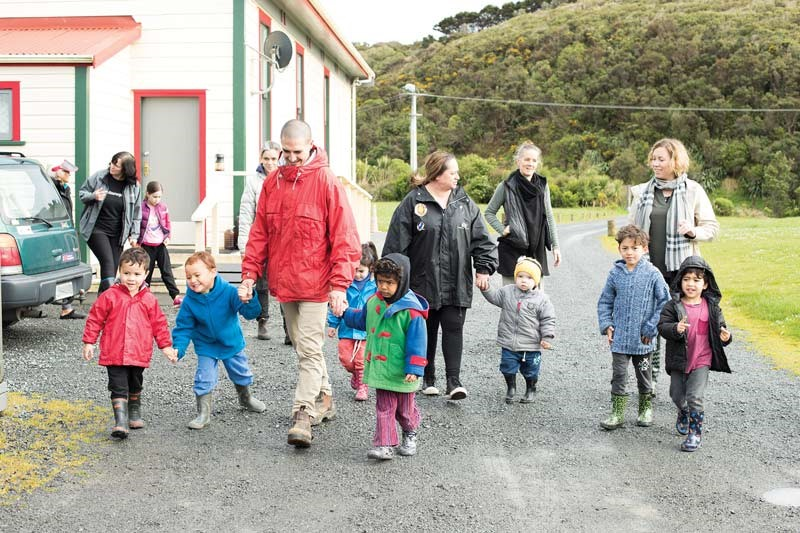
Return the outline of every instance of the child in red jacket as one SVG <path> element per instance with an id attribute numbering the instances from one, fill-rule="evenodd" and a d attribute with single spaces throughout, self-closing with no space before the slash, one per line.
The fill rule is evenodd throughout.
<path id="1" fill-rule="evenodd" d="M 147 252 L 139 248 L 130 248 L 121 254 L 119 264 L 119 278 L 113 286 L 99 295 L 88 316 L 83 336 L 83 358 L 88 361 L 94 357 L 94 345 L 101 333 L 99 364 L 107 367 L 108 381 L 115 421 L 111 436 L 122 440 L 127 437 L 129 429 L 143 428 L 144 423 L 141 417 L 140 398 L 143 381 L 143 370 L 149 366 L 152 355 L 153 338 L 166 357 L 173 363 L 177 361 L 177 353 L 173 347 L 167 320 L 154 296 L 144 283 L 150 261 Z"/>

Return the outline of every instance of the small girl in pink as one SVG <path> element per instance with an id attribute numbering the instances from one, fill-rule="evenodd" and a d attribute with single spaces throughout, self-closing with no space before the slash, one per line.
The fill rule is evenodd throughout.
<path id="1" fill-rule="evenodd" d="M 670 395 L 678 410 L 676 429 L 680 435 L 687 436 L 681 446 L 682 451 L 693 452 L 700 446 L 704 420 L 704 395 L 708 380 L 709 371 L 731 372 L 723 348 L 733 340 L 727 328 L 719 303 L 722 296 L 710 267 L 700 256 L 691 256 L 684 260 L 673 281 L 672 289 L 675 297 L 663 307 L 658 326 L 659 332 L 666 340 L 666 371 L 671 376 Z"/>
<path id="2" fill-rule="evenodd" d="M 157 263 L 161 274 L 161 278 L 175 307 L 179 307 L 182 300 L 172 272 L 171 262 L 167 246 L 169 242 L 171 233 L 171 224 L 167 206 L 162 200 L 163 189 L 158 181 L 150 181 L 146 187 L 145 197 L 142 204 L 142 217 L 138 243 L 148 254 L 150 258 L 150 264 L 146 280 L 146 284 L 150 285 L 155 268 Z"/>

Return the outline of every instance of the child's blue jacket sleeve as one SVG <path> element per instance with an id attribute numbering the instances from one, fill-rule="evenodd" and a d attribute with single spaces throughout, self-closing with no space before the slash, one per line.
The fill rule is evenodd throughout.
<path id="1" fill-rule="evenodd" d="M 427 330 L 425 318 L 421 313 L 414 311 L 410 311 L 411 315 L 411 319 L 406 334 L 406 341 L 405 352 L 406 356 L 405 373 L 420 376 L 424 375 L 424 369 L 427 364 Z"/>
<path id="2" fill-rule="evenodd" d="M 182 359 L 185 355 L 187 349 L 191 338 L 191 333 L 195 327 L 195 319 L 193 314 L 187 305 L 182 305 L 177 315 L 175 326 L 172 331 L 172 340 L 173 346 L 178 352 L 178 358 Z"/>
<path id="3" fill-rule="evenodd" d="M 614 300 L 616 296 L 616 291 L 612 277 L 613 276 L 609 276 L 599 298 L 597 306 L 598 320 L 601 334 L 605 334 L 609 326 L 613 326 L 613 312 Z"/>
<path id="4" fill-rule="evenodd" d="M 327 326 L 331 328 L 338 329 L 340 324 L 344 318 L 340 317 L 336 317 L 332 312 L 329 307 L 327 314 Z"/>
<path id="5" fill-rule="evenodd" d="M 348 308 L 345 312 L 342 318 L 347 326 L 354 329 L 362 330 L 362 331 L 366 330 L 366 316 L 367 314 L 366 307 L 360 309 L 354 308 Z"/>
<path id="6" fill-rule="evenodd" d="M 642 328 L 640 333 L 642 337 L 646 337 L 652 339 L 658 335 L 658 324 L 662 310 L 671 298 L 668 287 L 660 273 L 656 273 L 657 280 L 654 284 L 654 296 L 655 304 L 653 314 L 642 324 Z"/>
<path id="7" fill-rule="evenodd" d="M 252 320 L 258 317 L 261 312 L 261 305 L 257 298 L 253 297 L 249 302 L 243 303 L 238 296 L 238 292 L 234 289 L 231 293 L 231 304 L 233 308 L 237 310 L 239 314 L 247 320 Z"/>

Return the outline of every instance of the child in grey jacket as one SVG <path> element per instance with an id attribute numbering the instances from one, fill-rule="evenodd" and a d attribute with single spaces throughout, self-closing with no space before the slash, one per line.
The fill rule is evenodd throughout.
<path id="1" fill-rule="evenodd" d="M 502 309 L 498 325 L 498 343 L 501 347 L 500 371 L 504 376 L 507 384 L 506 403 L 512 403 L 516 392 L 516 375 L 518 371 L 522 373 L 526 381 L 526 391 L 520 403 L 532 403 L 540 371 L 542 349 L 550 349 L 555 333 L 555 314 L 553 306 L 549 298 L 539 286 L 542 274 L 541 264 L 535 259 L 523 256 L 518 259 L 514 274 L 515 284 L 496 288 L 490 288 L 481 292 L 488 302 Z"/>

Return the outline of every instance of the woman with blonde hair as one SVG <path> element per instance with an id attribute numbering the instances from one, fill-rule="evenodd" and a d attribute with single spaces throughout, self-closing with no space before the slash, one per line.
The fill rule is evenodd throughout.
<path id="1" fill-rule="evenodd" d="M 690 256 L 700 255 L 698 241 L 712 241 L 718 234 L 719 227 L 712 205 L 701 184 L 686 177 L 691 162 L 688 153 L 682 142 L 675 139 L 665 138 L 658 141 L 651 147 L 648 157 L 648 164 L 654 173 L 651 179 L 644 183 L 631 188 L 632 197 L 629 221 L 644 230 L 649 235 L 649 252 L 650 262 L 657 267 L 670 287 L 683 260 Z M 660 341 L 652 354 L 653 380 L 656 381 L 660 368 Z"/>
<path id="2" fill-rule="evenodd" d="M 547 259 L 547 250 L 552 250 L 554 267 L 561 264 L 561 256 L 547 179 L 536 172 L 541 164 L 541 150 L 530 141 L 525 141 L 518 148 L 515 154 L 515 161 L 518 168 L 505 180 L 498 185 L 485 211 L 486 220 L 501 235 L 498 239 L 499 271 L 503 277 L 503 285 L 514 284 L 514 271 L 519 257 L 526 256 L 535 258 L 542 265 L 542 275 L 549 275 Z M 502 207 L 504 211 L 505 223 L 497 219 L 497 212 Z"/>
<path id="3" fill-rule="evenodd" d="M 440 325 L 442 332 L 442 348 L 446 370 L 446 394 L 451 401 L 465 399 L 468 393 L 460 380 L 461 361 L 463 346 L 463 328 L 466 310 L 472 304 L 473 266 L 476 272 L 475 285 L 482 290 L 488 289 L 490 275 L 495 271 L 497 263 L 496 255 L 478 207 L 459 184 L 458 164 L 453 154 L 437 151 L 428 156 L 425 165 L 425 176 L 414 180 L 415 187 L 403 199 L 393 214 L 383 249 L 383 256 L 392 253 L 399 253 L 408 257 L 411 263 L 410 288 L 427 299 L 430 306 L 427 319 L 427 359 L 421 392 L 427 395 L 438 395 L 439 391 L 435 386 L 435 356 Z"/>

